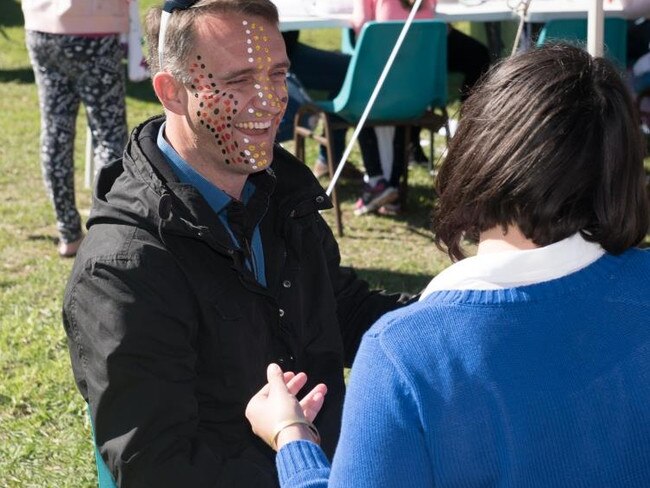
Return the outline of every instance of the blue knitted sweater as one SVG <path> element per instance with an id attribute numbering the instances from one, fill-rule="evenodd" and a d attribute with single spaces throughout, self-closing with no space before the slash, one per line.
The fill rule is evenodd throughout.
<path id="1" fill-rule="evenodd" d="M 435 292 L 423 301 L 386 315 L 366 333 L 355 361 L 344 408 L 342 433 L 331 468 L 317 445 L 303 440 L 284 445 L 276 458 L 282 487 L 460 487 L 481 486 L 520 487 L 650 487 L 650 252 L 632 249 L 619 256 L 605 255 L 590 265 L 565 277 L 525 287 L 486 291 L 467 290 Z"/>

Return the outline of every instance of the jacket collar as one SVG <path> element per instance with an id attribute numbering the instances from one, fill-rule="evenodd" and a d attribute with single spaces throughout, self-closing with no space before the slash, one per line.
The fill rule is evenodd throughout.
<path id="1" fill-rule="evenodd" d="M 98 178 L 91 215 L 88 227 L 100 222 L 112 221 L 152 229 L 179 234 L 205 235 L 207 229 L 224 247 L 231 248 L 231 244 L 209 205 L 192 186 L 180 183 L 158 147 L 156 138 L 164 117 L 156 117 L 146 121 L 134 129 L 125 150 L 123 159 L 103 168 Z M 325 192 L 306 166 L 278 145 L 274 145 L 274 161 L 270 168 L 250 176 L 256 188 L 253 205 L 251 219 L 260 218 L 270 204 L 276 205 L 280 219 L 299 217 L 315 211 L 331 208 L 331 203 Z"/>

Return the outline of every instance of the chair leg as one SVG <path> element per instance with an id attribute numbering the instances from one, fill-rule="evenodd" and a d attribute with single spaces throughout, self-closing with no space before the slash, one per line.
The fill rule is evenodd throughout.
<path id="1" fill-rule="evenodd" d="M 323 114 L 324 134 L 326 141 L 326 147 L 330 180 L 331 182 L 334 175 L 334 156 L 331 137 L 332 133 L 331 122 L 329 117 L 327 114 Z M 331 198 L 335 211 L 335 223 L 338 235 L 340 238 L 344 235 L 341 210 L 336 188 L 336 185 L 332 189 Z"/>
<path id="2" fill-rule="evenodd" d="M 300 123 L 301 117 L 301 112 L 299 108 L 294 118 L 294 149 L 296 158 L 305 163 L 305 136 L 302 131 Z"/>

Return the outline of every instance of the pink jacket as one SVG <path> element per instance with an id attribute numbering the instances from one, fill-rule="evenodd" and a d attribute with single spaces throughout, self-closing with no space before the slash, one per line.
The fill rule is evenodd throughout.
<path id="1" fill-rule="evenodd" d="M 22 8 L 25 20 L 25 29 L 57 34 L 83 34 L 124 33 L 128 31 L 128 6 L 129 0 L 22 0 Z"/>
<path id="2" fill-rule="evenodd" d="M 405 9 L 399 0 L 355 0 L 353 14 L 353 27 L 358 33 L 364 23 L 374 20 L 378 21 L 393 20 L 405 20 L 409 14 L 409 10 Z M 420 10 L 416 14 L 415 19 L 429 19 L 434 17 L 436 4 L 436 0 L 423 0 Z"/>

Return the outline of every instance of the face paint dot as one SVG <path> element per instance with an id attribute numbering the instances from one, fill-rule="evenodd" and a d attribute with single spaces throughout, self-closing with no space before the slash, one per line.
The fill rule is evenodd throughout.
<path id="1" fill-rule="evenodd" d="M 244 142 L 247 143 L 251 142 L 250 141 L 248 138 L 244 138 Z"/>
<path id="2" fill-rule="evenodd" d="M 245 33 L 250 35 L 251 33 L 251 31 L 247 29 L 245 32 L 247 32 Z"/>
<path id="3" fill-rule="evenodd" d="M 249 63 L 253 63 L 254 61 L 255 60 L 251 57 L 249 57 L 248 60 Z"/>
<path id="4" fill-rule="evenodd" d="M 248 25 L 248 21 L 244 20 L 242 21 L 242 25 Z"/>
<path id="5" fill-rule="evenodd" d="M 250 154 L 251 154 L 249 150 L 245 150 L 244 153 L 245 155 L 250 156 Z"/>
<path id="6" fill-rule="evenodd" d="M 251 163 L 255 163 L 257 161 L 253 158 L 251 158 L 250 161 Z"/>
<path id="7" fill-rule="evenodd" d="M 199 55 L 198 54 L 196 58 L 198 59 L 196 60 L 201 60 L 201 56 Z"/>
<path id="8" fill-rule="evenodd" d="M 258 95 L 258 97 L 262 98 L 263 97 L 263 93 L 261 92 L 259 92 Z"/>
<path id="9" fill-rule="evenodd" d="M 233 99 L 234 95 L 233 97 L 233 94 L 229 94 L 228 97 L 229 99 Z"/>
<path id="10" fill-rule="evenodd" d="M 263 101 L 262 104 L 263 106 L 267 106 L 267 102 L 265 101 Z"/>
<path id="11" fill-rule="evenodd" d="M 253 52 L 253 49 L 249 47 L 247 50 L 247 51 L 249 54 Z"/>
<path id="12" fill-rule="evenodd" d="M 248 112 L 252 114 L 253 112 L 254 114 L 254 110 L 253 108 L 249 108 L 248 111 Z"/>

